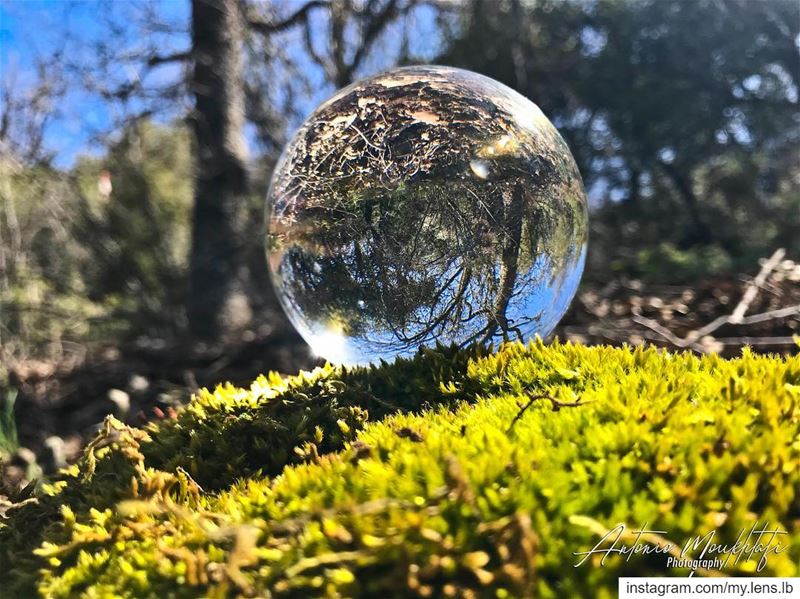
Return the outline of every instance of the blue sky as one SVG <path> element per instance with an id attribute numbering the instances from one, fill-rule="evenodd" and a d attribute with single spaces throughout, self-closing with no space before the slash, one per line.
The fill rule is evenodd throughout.
<path id="1" fill-rule="evenodd" d="M 39 58 L 50 56 L 61 48 L 66 59 L 60 63 L 90 64 L 97 59 L 97 46 L 110 38 L 110 27 L 118 27 L 119 48 L 139 50 L 153 38 L 144 35 L 140 29 L 148 0 L 0 0 L 0 77 L 14 81 L 14 89 L 22 90 L 36 83 L 35 66 Z M 72 78 L 68 94 L 59 101 L 46 129 L 46 146 L 54 152 L 56 166 L 69 167 L 79 155 L 99 153 L 103 149 L 98 139 L 113 129 L 114 118 L 120 116 L 121 107 L 102 101 L 96 94 L 85 91 L 76 81 L 74 72 L 66 73 Z M 286 34 L 282 43 L 293 60 L 302 67 L 308 77 L 311 90 L 309 94 L 296 94 L 293 106 L 295 114 L 290 119 L 290 128 L 294 127 L 334 90 L 325 80 L 321 70 L 305 56 L 299 30 Z M 152 3 L 160 19 L 173 24 L 183 31 L 158 35 L 153 41 L 162 54 L 189 48 L 190 0 L 157 0 Z M 419 7 L 414 13 L 412 53 L 428 61 L 437 54 L 439 41 L 435 30 L 434 11 L 429 7 Z M 363 76 L 391 66 L 394 57 L 386 55 L 387 48 L 399 48 L 399 32 L 389 30 L 373 56 L 369 56 L 356 75 Z M 109 75 L 108 86 L 138 78 L 144 72 L 131 61 L 117 65 Z M 180 78 L 180 66 L 172 64 L 157 68 L 146 77 L 148 85 L 166 84 Z M 323 11 L 312 11 L 312 30 L 318 50 L 324 50 L 327 34 Z M 276 0 L 273 4 L 281 14 L 289 14 L 298 8 L 304 0 Z M 160 120 L 168 120 L 184 112 L 187 106 L 176 105 L 170 110 L 158 112 Z M 272 88 L 276 100 L 285 95 L 285 90 Z M 141 104 L 133 102 L 128 109 L 141 108 Z M 253 144 L 252 128 L 248 137 Z"/>
<path id="2" fill-rule="evenodd" d="M 36 82 L 35 69 L 38 60 L 62 49 L 66 60 L 60 62 L 65 69 L 68 62 L 78 63 L 90 61 L 98 43 L 108 38 L 109 21 L 117 22 L 121 29 L 120 33 L 125 42 L 135 47 L 139 33 L 133 19 L 128 19 L 129 11 L 141 14 L 145 2 L 130 3 L 110 0 L 0 0 L 0 77 L 13 82 L 15 90 L 24 90 Z M 56 166 L 70 166 L 79 154 L 96 154 L 101 148 L 96 139 L 110 128 L 115 116 L 104 101 L 74 84 L 76 74 L 67 72 L 73 83 L 66 96 L 60 99 L 46 129 L 46 146 L 54 152 Z M 189 26 L 189 0 L 162 0 L 158 5 L 159 14 L 170 22 Z M 163 46 L 163 52 L 188 46 L 188 33 L 163 35 L 156 41 Z M 175 76 L 174 67 L 165 67 L 155 72 L 154 76 L 166 81 Z M 135 73 L 119 72 L 120 78 L 134 77 Z"/>

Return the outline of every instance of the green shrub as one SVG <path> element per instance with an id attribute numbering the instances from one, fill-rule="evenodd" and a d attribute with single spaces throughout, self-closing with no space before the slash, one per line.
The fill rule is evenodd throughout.
<path id="1" fill-rule="evenodd" d="M 782 552 L 770 555 L 760 575 L 797 576 L 800 547 L 800 359 L 745 355 L 734 360 L 637 349 L 534 344 L 506 344 L 495 354 L 440 349 L 378 368 L 347 370 L 329 367 L 284 381 L 274 375 L 259 378 L 248 391 L 227 386 L 199 394 L 175 419 L 135 430 L 110 418 L 83 458 L 37 498 L 10 510 L 0 537 L 0 569 L 8 575 L 10 597 L 38 592 L 45 597 L 311 597 L 315 596 L 614 597 L 620 575 L 686 575 L 686 569 L 667 570 L 665 556 L 593 557 L 577 568 L 575 552 L 591 550 L 618 522 L 667 532 L 662 539 L 681 545 L 688 538 L 716 530 L 716 542 L 733 543 L 740 531 L 758 522 L 787 531 Z M 741 559 L 726 566 L 725 574 L 752 574 L 757 561 Z"/>
<path id="2" fill-rule="evenodd" d="M 636 256 L 635 274 L 650 280 L 658 281 L 666 279 L 672 282 L 688 282 L 700 280 L 712 276 L 719 276 L 731 272 L 733 265 L 730 255 L 717 245 L 712 245 L 693 248 L 689 250 L 682 250 L 668 242 L 664 242 L 654 247 L 639 250 Z"/>

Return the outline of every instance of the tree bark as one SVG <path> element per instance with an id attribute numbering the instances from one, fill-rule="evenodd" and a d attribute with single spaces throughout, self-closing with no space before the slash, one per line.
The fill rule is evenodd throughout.
<path id="1" fill-rule="evenodd" d="M 518 185 L 512 190 L 503 191 L 504 215 L 501 221 L 504 227 L 499 233 L 501 241 L 501 264 L 499 276 L 499 288 L 494 300 L 484 340 L 490 341 L 499 328 L 503 332 L 504 339 L 508 337 L 509 325 L 506 312 L 516 283 L 521 240 L 524 203 L 524 192 Z"/>
<path id="2" fill-rule="evenodd" d="M 251 312 L 245 286 L 242 234 L 242 215 L 247 187 L 246 174 L 246 145 L 244 135 L 245 108 L 242 49 L 244 33 L 244 18 L 240 11 L 239 0 L 192 0 L 192 54 L 194 58 L 194 69 L 191 83 L 195 101 L 193 121 L 196 149 L 195 195 L 187 309 L 191 335 L 198 340 L 215 343 L 228 340 L 250 322 Z"/>

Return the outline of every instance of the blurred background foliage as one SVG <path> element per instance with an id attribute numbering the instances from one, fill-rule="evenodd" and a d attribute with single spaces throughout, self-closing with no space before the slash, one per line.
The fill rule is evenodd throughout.
<path id="1" fill-rule="evenodd" d="M 147 366 L 123 367 L 114 382 L 104 381 L 98 390 L 74 380 L 76 370 L 91 371 L 92 360 L 115 360 L 147 349 L 156 352 L 150 362 L 165 363 L 163 351 L 183 359 L 171 384 L 185 388 L 221 378 L 249 377 L 260 368 L 294 370 L 311 362 L 274 302 L 263 257 L 263 204 L 270 173 L 288 136 L 323 98 L 354 79 L 400 64 L 438 63 L 467 68 L 500 80 L 536 102 L 566 138 L 581 169 L 592 207 L 589 261 L 583 286 L 586 293 L 619 285 L 684 285 L 691 287 L 714 278 L 714 297 L 737 294 L 724 286 L 739 272 L 757 271 L 758 260 L 782 246 L 790 259 L 800 256 L 800 113 L 798 109 L 800 10 L 795 0 L 279 0 L 193 0 L 40 4 L 12 0 L 1 5 L 0 226 L 0 394 L 20 391 L 17 406 L 28 398 L 38 408 L 114 386 L 133 396 L 128 380 Z M 194 327 L 208 301 L 218 313 L 234 291 L 239 320 L 210 328 Z M 594 297 L 577 304 L 567 322 L 596 318 Z M 51 24 L 48 43 L 25 45 L 45 16 Z M 230 349 L 232 342 L 258 342 L 259 361 Z M 230 176 L 208 180 L 208 165 L 222 164 Z M 222 113 L 224 126 L 205 136 L 203 127 Z M 139 405 L 165 401 L 164 384 Z M 791 260 L 783 265 L 783 279 L 799 276 Z M 226 285 L 221 301 L 212 288 Z"/>
<path id="2" fill-rule="evenodd" d="M 123 132 L 121 139 L 110 144 L 106 155 L 100 158 L 81 158 L 73 168 L 78 193 L 81 198 L 80 233 L 91 258 L 83 270 L 85 279 L 92 282 L 88 287 L 90 299 L 114 307 L 116 316 L 125 321 L 142 321 L 157 334 L 171 336 L 177 334 L 185 322 L 181 309 L 190 236 L 193 169 L 190 132 L 184 126 L 157 126 L 148 121 L 141 121 Z M 106 194 L 99 183 L 104 177 L 113 178 L 112 190 Z"/>

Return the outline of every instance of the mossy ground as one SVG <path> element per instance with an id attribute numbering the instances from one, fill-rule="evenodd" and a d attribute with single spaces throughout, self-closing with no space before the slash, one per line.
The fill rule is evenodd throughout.
<path id="1" fill-rule="evenodd" d="M 599 554 L 577 568 L 575 552 L 590 550 L 617 523 L 668 531 L 660 540 L 682 545 L 689 538 L 716 530 L 716 542 L 733 543 L 740 531 L 758 522 L 784 531 L 782 552 L 770 554 L 760 575 L 797 576 L 800 571 L 800 360 L 745 354 L 734 360 L 640 349 L 532 344 L 508 344 L 495 353 L 439 349 L 374 369 L 325 368 L 284 381 L 273 375 L 256 380 L 249 390 L 225 386 L 202 392 L 174 419 L 136 430 L 111 419 L 80 462 L 35 498 L 10 510 L 0 534 L 0 595 L 60 597 L 336 597 L 614 597 L 619 575 L 686 575 L 688 570 L 667 570 L 665 556 L 610 557 L 601 565 Z M 730 559 L 723 574 L 753 574 L 758 560 Z"/>

